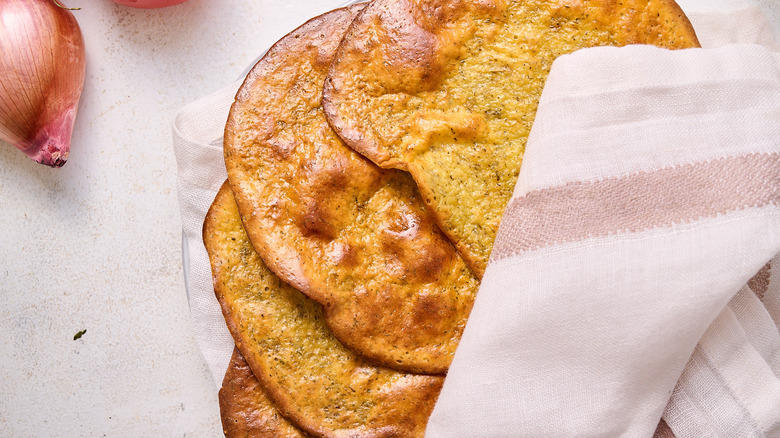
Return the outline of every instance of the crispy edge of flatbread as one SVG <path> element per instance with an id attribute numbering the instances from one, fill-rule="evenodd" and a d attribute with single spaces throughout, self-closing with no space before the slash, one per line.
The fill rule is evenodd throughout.
<path id="1" fill-rule="evenodd" d="M 234 118 L 234 113 L 239 102 L 243 100 L 243 96 L 251 90 L 251 85 L 258 76 L 266 74 L 276 67 L 274 63 L 267 63 L 268 59 L 274 57 L 279 52 L 288 51 L 291 45 L 299 44 L 297 40 L 298 35 L 310 28 L 316 29 L 334 19 L 334 14 L 352 14 L 357 15 L 365 8 L 365 4 L 361 3 L 331 10 L 308 20 L 275 42 L 249 71 L 238 91 L 228 114 L 223 136 L 224 140 L 225 162 L 227 170 L 229 183 L 233 192 L 238 194 L 237 199 L 243 220 L 246 224 L 252 217 L 251 205 L 242 205 L 240 194 L 242 190 L 241 183 L 232 178 L 231 159 L 228 155 L 232 149 L 228 143 L 233 136 L 231 132 L 240 132 L 241 128 Z M 253 242 L 259 255 L 263 258 L 264 262 L 275 274 L 297 289 L 311 297 L 315 295 L 305 273 L 298 254 L 284 247 L 285 252 L 272 257 L 264 256 L 276 242 L 265 243 L 260 241 Z M 295 40 L 289 40 L 292 35 Z"/>
<path id="2" fill-rule="evenodd" d="M 224 254 L 219 229 L 223 225 L 223 220 L 238 223 L 247 248 L 252 247 L 242 226 L 239 213 L 229 186 L 225 183 L 220 189 L 206 216 L 203 228 L 203 240 L 210 258 L 215 292 L 229 330 L 239 350 L 279 411 L 295 425 L 307 433 L 317 436 L 337 438 L 346 436 L 355 437 L 421 437 L 444 380 L 442 376 L 407 374 L 385 368 L 373 366 L 344 348 L 333 338 L 334 345 L 341 348 L 334 356 L 339 357 L 340 363 L 330 362 L 330 366 L 340 366 L 345 371 L 344 380 L 355 379 L 347 385 L 341 382 L 342 392 L 354 398 L 352 403 L 362 407 L 365 403 L 360 397 L 371 397 L 375 400 L 366 413 L 347 411 L 336 401 L 324 395 L 328 388 L 320 386 L 324 376 L 311 375 L 297 376 L 307 381 L 301 393 L 296 393 L 288 388 L 277 388 L 271 375 L 276 372 L 270 362 L 276 363 L 274 358 L 259 359 L 268 352 L 257 351 L 253 342 L 254 330 L 243 325 L 249 322 L 242 319 L 240 308 L 234 308 L 235 297 L 225 282 L 224 274 L 230 265 L 231 256 Z M 311 391 L 319 391 L 321 400 L 327 399 L 329 404 L 317 410 L 322 417 L 314 418 L 313 411 L 299 408 L 295 403 L 295 398 L 306 400 L 313 396 Z M 349 425 L 342 425 L 342 417 L 366 418 L 365 422 L 348 421 Z M 267 278 L 274 278 L 281 287 L 300 293 L 277 279 L 269 270 Z M 250 284 L 264 290 L 262 278 L 252 278 Z M 252 272 L 244 266 L 241 275 L 244 280 L 250 280 L 244 274 Z M 300 298 L 314 305 L 319 306 L 301 293 Z M 299 315 L 289 315 L 290 320 L 295 320 Z M 326 331 L 321 334 L 326 337 L 333 336 Z M 261 258 L 257 257 L 258 263 L 263 266 Z M 323 411 L 329 411 L 329 418 Z"/>
<path id="3" fill-rule="evenodd" d="M 304 438 L 308 436 L 283 417 L 271 400 L 260 382 L 253 373 L 238 349 L 235 347 L 220 390 L 218 395 L 223 432 L 227 438 Z"/>

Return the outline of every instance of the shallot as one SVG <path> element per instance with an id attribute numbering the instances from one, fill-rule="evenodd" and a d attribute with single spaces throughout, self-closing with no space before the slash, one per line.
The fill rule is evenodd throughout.
<path id="1" fill-rule="evenodd" d="M 68 160 L 72 131 L 85 78 L 85 50 L 83 38 L 77 22 L 71 12 L 52 0 L 1 0 L 0 5 L 0 139 L 14 145 L 35 161 L 53 167 L 60 167 Z"/>

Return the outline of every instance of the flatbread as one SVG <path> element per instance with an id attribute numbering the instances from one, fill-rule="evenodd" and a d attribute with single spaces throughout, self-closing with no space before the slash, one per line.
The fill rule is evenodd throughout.
<path id="1" fill-rule="evenodd" d="M 500 219 L 513 190 L 541 91 L 553 60 L 560 55 L 588 46 L 606 45 L 651 44 L 674 49 L 699 46 L 689 20 L 672 0 L 385 0 L 373 0 L 351 25 L 333 62 L 324 87 L 323 103 L 329 122 L 347 144 L 382 167 L 409 170 L 439 224 L 480 278 L 484 272 Z"/>
<path id="2" fill-rule="evenodd" d="M 334 335 L 347 346 L 377 364 L 410 372 L 443 373 L 447 371 L 473 303 L 479 282 L 432 219 L 409 173 L 382 169 L 344 145 L 329 126 L 321 107 L 321 90 L 328 66 L 347 25 L 363 5 L 334 11 L 314 19 L 279 41 L 251 71 L 233 103 L 225 130 L 225 159 L 229 180 L 252 243 L 272 272 L 324 306 L 325 318 Z"/>
<path id="3" fill-rule="evenodd" d="M 421 437 L 443 382 L 443 377 L 407 374 L 370 364 L 339 343 L 324 323 L 321 306 L 280 280 L 267 269 L 253 248 L 243 227 L 236 203 L 227 185 L 223 185 L 209 211 L 204 224 L 203 240 L 210 258 L 216 296 L 222 308 L 226 322 L 239 350 L 279 411 L 294 424 L 309 434 L 326 437 Z"/>
<path id="4" fill-rule="evenodd" d="M 304 438 L 303 433 L 284 418 L 269 399 L 261 385 L 238 350 L 235 348 L 219 394 L 220 407 L 224 433 L 227 438 Z M 674 433 L 662 418 L 652 438 L 675 438 Z"/>
<path id="5" fill-rule="evenodd" d="M 222 387 L 219 392 L 219 403 L 224 435 L 228 438 L 306 438 L 303 433 L 285 418 L 281 414 L 271 401 L 260 383 L 254 375 L 238 349 L 235 348 L 223 381 Z"/>

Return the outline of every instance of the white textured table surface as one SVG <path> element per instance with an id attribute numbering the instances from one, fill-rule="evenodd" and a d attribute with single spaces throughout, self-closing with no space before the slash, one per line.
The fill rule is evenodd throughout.
<path id="1" fill-rule="evenodd" d="M 69 6 L 83 8 L 74 12 L 84 35 L 87 59 L 86 80 L 78 114 L 69 161 L 61 170 L 37 165 L 9 144 L 0 144 L 0 410 L 0 437 L 221 437 L 215 386 L 193 339 L 181 265 L 181 228 L 176 189 L 176 167 L 171 140 L 171 121 L 180 107 L 235 80 L 260 52 L 305 19 L 341 4 L 342 0 L 284 0 L 190 0 L 178 6 L 156 10 L 141 10 L 119 6 L 108 0 L 62 0 Z M 75 333 L 87 329 L 81 340 L 73 341 Z"/>
<path id="2" fill-rule="evenodd" d="M 181 228 L 176 191 L 176 166 L 171 143 L 171 120 L 180 107 L 231 82 L 270 44 L 306 19 L 341 4 L 344 0 L 189 0 L 183 4 L 159 10 L 138 10 L 115 5 L 108 0 L 67 0 L 69 6 L 83 7 L 74 13 L 83 31 L 87 50 L 87 75 L 68 164 L 57 170 L 38 165 L 11 146 L 0 144 L 0 405 L 0 437 L 220 437 L 216 389 L 194 341 L 181 266 Z M 727 2 L 703 0 L 679 1 L 692 7 Z M 777 9 L 766 8 L 777 30 Z M 74 342 L 73 335 L 86 328 L 86 334 Z M 759 4 L 770 5 L 776 0 L 757 0 Z"/>

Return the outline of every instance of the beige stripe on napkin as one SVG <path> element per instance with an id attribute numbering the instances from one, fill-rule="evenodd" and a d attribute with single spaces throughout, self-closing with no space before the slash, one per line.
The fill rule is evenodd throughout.
<path id="1" fill-rule="evenodd" d="M 569 183 L 562 186 L 533 191 L 524 196 L 513 199 L 505 212 L 490 260 L 498 260 L 527 250 L 594 237 L 606 236 L 619 232 L 637 232 L 653 228 L 684 223 L 741 209 L 780 203 L 780 153 L 768 154 L 752 154 L 672 167 L 595 181 Z"/>

